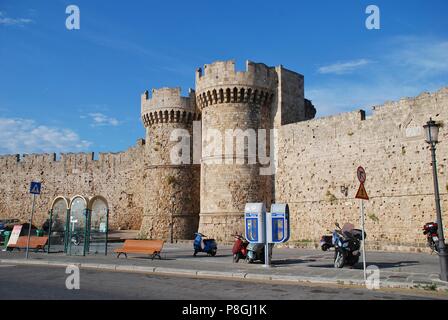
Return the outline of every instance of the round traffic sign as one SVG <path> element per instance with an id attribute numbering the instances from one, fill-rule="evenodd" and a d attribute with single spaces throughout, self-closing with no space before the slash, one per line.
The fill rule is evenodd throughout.
<path id="1" fill-rule="evenodd" d="M 358 167 L 357 171 L 357 175 L 358 179 L 360 182 L 360 183 L 364 183 L 366 180 L 366 173 L 363 167 L 359 166 L 361 167 Z"/>

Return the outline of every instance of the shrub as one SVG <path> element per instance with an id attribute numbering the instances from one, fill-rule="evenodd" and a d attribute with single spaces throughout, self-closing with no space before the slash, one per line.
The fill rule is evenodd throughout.
<path id="1" fill-rule="evenodd" d="M 166 180 L 168 184 L 169 185 L 174 184 L 176 182 L 176 178 L 174 176 L 170 175 L 168 176 L 167 176 Z"/>
<path id="2" fill-rule="evenodd" d="M 331 190 L 327 190 L 326 196 L 329 202 L 330 201 L 332 203 L 337 200 L 337 197 L 333 194 L 329 191 Z"/>
<path id="3" fill-rule="evenodd" d="M 368 214 L 368 217 L 375 222 L 379 222 L 379 218 L 373 213 L 369 213 L 371 214 Z"/>

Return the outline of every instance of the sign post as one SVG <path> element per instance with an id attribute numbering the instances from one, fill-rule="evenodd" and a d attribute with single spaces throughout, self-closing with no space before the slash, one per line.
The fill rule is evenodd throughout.
<path id="1" fill-rule="evenodd" d="M 271 258 L 269 250 L 270 249 L 270 245 L 266 238 L 265 249 L 265 262 L 264 267 L 269 268 L 271 268 Z M 266 225 L 266 220 L 265 222 L 265 227 Z"/>
<path id="2" fill-rule="evenodd" d="M 31 234 L 31 230 L 34 212 L 35 206 L 35 199 L 36 195 L 40 194 L 41 190 L 41 183 L 39 182 L 31 182 L 30 191 L 30 192 L 33 196 L 32 208 L 31 215 L 29 222 L 28 235 L 26 250 L 26 259 L 30 258 L 29 257 L 29 246 Z"/>
<path id="3" fill-rule="evenodd" d="M 361 215 L 362 237 L 362 244 L 363 264 L 364 280 L 367 281 L 366 270 L 366 266 L 365 243 L 365 221 L 364 204 L 364 200 L 369 200 L 369 198 L 365 189 L 364 184 L 366 180 L 366 175 L 365 171 L 363 167 L 358 167 L 357 172 L 357 176 L 360 183 L 360 186 L 357 193 L 355 197 L 356 198 L 361 200 L 360 211 L 361 209 Z"/>

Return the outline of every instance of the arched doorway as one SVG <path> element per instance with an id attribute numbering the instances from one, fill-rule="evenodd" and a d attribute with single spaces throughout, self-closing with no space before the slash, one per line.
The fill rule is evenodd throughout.
<path id="1" fill-rule="evenodd" d="M 48 252 L 66 252 L 67 250 L 66 243 L 67 245 L 68 228 L 69 204 L 70 200 L 67 198 L 62 196 L 58 196 L 52 202 L 49 216 L 48 231 L 49 240 L 48 241 Z"/>
<path id="2" fill-rule="evenodd" d="M 88 250 L 88 227 L 89 221 L 88 198 L 78 195 L 72 198 L 70 202 L 70 212 L 68 224 L 67 251 L 68 255 L 85 255 Z"/>
<path id="3" fill-rule="evenodd" d="M 109 209 L 107 201 L 104 197 L 100 196 L 95 196 L 89 200 L 88 208 L 90 213 L 90 221 L 89 225 L 90 235 L 88 239 L 88 251 L 92 253 L 103 253 L 107 255 L 108 228 Z"/>

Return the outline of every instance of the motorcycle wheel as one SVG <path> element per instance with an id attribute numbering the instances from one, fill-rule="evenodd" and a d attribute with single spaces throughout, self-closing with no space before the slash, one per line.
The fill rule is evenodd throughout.
<path id="1" fill-rule="evenodd" d="M 197 253 L 196 249 L 193 254 L 194 257 L 196 257 Z"/>
<path id="2" fill-rule="evenodd" d="M 345 259 L 344 254 L 338 251 L 335 252 L 334 267 L 337 268 L 343 268 L 345 263 Z"/>
<path id="3" fill-rule="evenodd" d="M 210 253 L 210 255 L 214 257 L 215 255 L 216 257 L 217 250 L 212 250 Z"/>
<path id="4" fill-rule="evenodd" d="M 238 263 L 240 258 L 239 254 L 237 253 L 238 254 L 234 254 L 233 257 L 233 261 L 234 263 Z"/>
<path id="5" fill-rule="evenodd" d="M 359 256 L 352 256 L 347 263 L 349 266 L 353 266 L 359 262 Z"/>
<path id="6" fill-rule="evenodd" d="M 248 264 L 251 264 L 255 261 L 253 259 L 249 258 L 247 258 L 246 261 Z"/>

